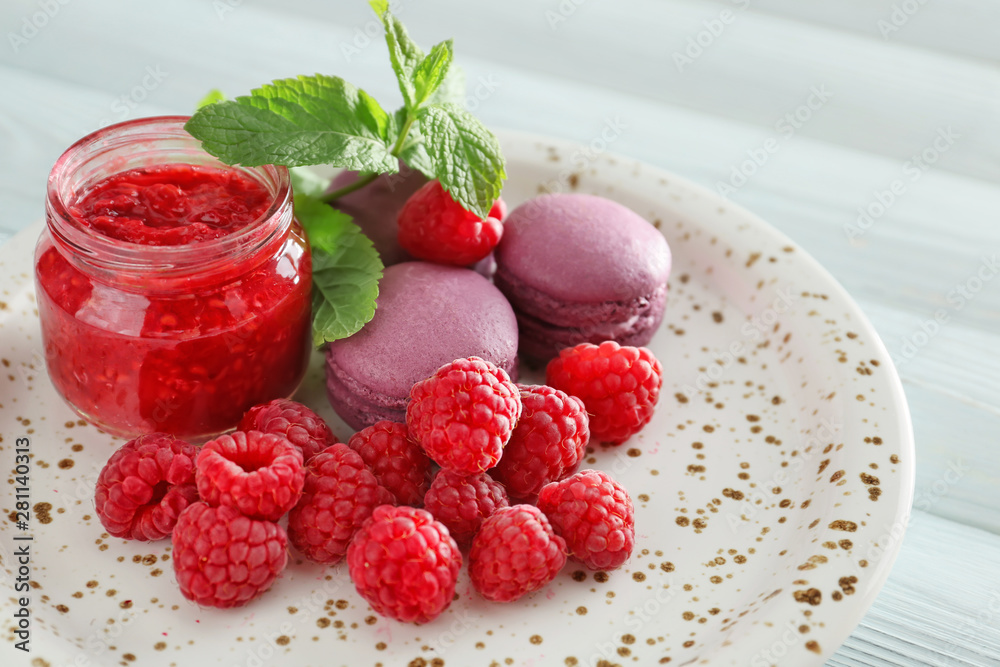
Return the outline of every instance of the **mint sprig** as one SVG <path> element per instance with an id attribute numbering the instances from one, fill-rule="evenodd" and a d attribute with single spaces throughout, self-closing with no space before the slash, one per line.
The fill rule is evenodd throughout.
<path id="1" fill-rule="evenodd" d="M 332 163 L 348 169 L 393 172 L 398 170 L 397 158 L 390 154 L 389 116 L 371 96 L 341 78 L 318 74 L 274 81 L 233 100 L 210 104 L 199 109 L 185 125 L 187 131 L 201 141 L 204 149 L 226 163 L 253 166 L 276 164 L 290 167 Z"/>
<path id="2" fill-rule="evenodd" d="M 379 282 L 384 267 L 372 243 L 352 221 L 350 216 L 335 209 L 312 197 L 298 194 L 295 198 L 295 215 L 306 230 L 313 250 L 313 336 L 315 345 L 347 337 L 359 331 L 374 315 Z"/>
<path id="3" fill-rule="evenodd" d="M 397 172 L 399 160 L 441 184 L 463 208 L 485 218 L 500 193 L 506 174 L 498 139 L 464 107 L 465 75 L 455 63 L 452 40 L 442 41 L 426 53 L 411 39 L 404 25 L 389 11 L 388 0 L 369 0 L 383 25 L 390 58 L 404 104 L 391 115 L 364 90 L 338 77 L 319 74 L 276 80 L 229 101 L 213 90 L 184 127 L 201 142 L 205 150 L 227 164 L 251 166 L 278 164 L 292 168 L 296 216 L 305 226 L 313 248 L 314 334 L 317 345 L 353 334 L 373 316 L 382 266 L 376 251 L 349 217 L 325 205 L 374 181 L 379 174 Z M 364 172 L 351 184 L 335 191 L 294 168 L 322 164 Z"/>

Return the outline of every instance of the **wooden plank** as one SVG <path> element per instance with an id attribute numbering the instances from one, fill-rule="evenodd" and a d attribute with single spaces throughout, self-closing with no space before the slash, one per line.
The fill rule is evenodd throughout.
<path id="1" fill-rule="evenodd" d="M 827 663 L 827 667 L 866 667 L 932 665 L 992 667 L 1000 661 L 1000 584 L 996 572 L 996 563 L 1000 562 L 1000 537 L 920 512 L 915 512 L 891 576 L 859 627 Z"/>

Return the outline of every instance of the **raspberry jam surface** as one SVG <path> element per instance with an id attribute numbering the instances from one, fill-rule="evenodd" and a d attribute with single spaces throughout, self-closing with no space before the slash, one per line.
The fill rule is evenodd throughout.
<path id="1" fill-rule="evenodd" d="M 69 203 L 68 212 L 83 225 L 107 237 L 127 242 L 148 245 L 177 245 L 219 238 L 244 228 L 265 213 L 271 202 L 271 196 L 261 184 L 236 170 L 183 164 L 167 164 L 128 170 L 103 180 L 79 194 L 76 200 Z"/>
<path id="2" fill-rule="evenodd" d="M 250 406 L 291 395 L 303 377 L 310 353 L 311 259 L 304 233 L 292 216 L 290 198 L 276 209 L 274 192 L 241 171 L 169 164 L 121 172 L 66 196 L 65 214 L 49 208 L 49 226 L 36 247 L 36 285 L 47 367 L 55 387 L 78 412 L 103 430 L 125 437 L 151 432 L 164 432 L 195 441 L 233 428 Z M 60 238 L 61 231 L 72 226 L 110 249 L 111 259 L 81 254 Z M 119 253 L 139 258 L 135 265 L 120 263 Z"/>

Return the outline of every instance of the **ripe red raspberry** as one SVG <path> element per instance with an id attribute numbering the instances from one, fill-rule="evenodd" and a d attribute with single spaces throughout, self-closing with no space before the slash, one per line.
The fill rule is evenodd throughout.
<path id="1" fill-rule="evenodd" d="M 392 494 L 378 483 L 374 475 L 365 465 L 360 455 L 341 442 L 314 456 L 307 465 L 304 490 L 301 500 L 289 514 L 288 523 L 289 538 L 294 546 L 313 562 L 332 564 L 340 561 L 346 552 L 351 538 L 377 505 L 393 503 Z"/>
<path id="2" fill-rule="evenodd" d="M 501 223 L 505 208 L 500 199 L 494 204 L 485 220 L 466 210 L 445 191 L 439 181 L 433 180 L 424 185 L 409 198 L 400 211 L 398 217 L 398 239 L 401 246 L 414 257 L 433 262 L 464 266 L 480 261 L 496 247 L 502 235 L 503 227 Z"/>
<path id="3" fill-rule="evenodd" d="M 253 430 L 280 435 L 285 437 L 302 452 L 304 462 L 308 462 L 310 458 L 327 447 L 338 442 L 338 438 L 320 416 L 303 404 L 285 399 L 278 399 L 253 407 L 244 415 L 237 428 L 240 432 Z"/>
<path id="4" fill-rule="evenodd" d="M 555 534 L 547 518 L 537 507 L 522 504 L 500 509 L 484 521 L 472 544 L 469 556 L 469 572 L 473 586 L 484 598 L 499 602 L 511 602 L 540 589 L 553 580 L 566 562 L 566 542 Z"/>
<path id="5" fill-rule="evenodd" d="M 297 503 L 301 495 L 305 475 L 302 463 L 302 453 L 283 436 L 252 431 L 247 432 L 237 431 L 204 443 L 197 459 L 197 488 L 202 500 L 213 506 L 220 505 L 231 506 L 250 518 L 277 521 Z"/>
<path id="6" fill-rule="evenodd" d="M 549 519 L 556 533 L 565 539 L 570 553 L 590 569 L 607 570 L 618 568 L 629 558 L 634 546 L 634 511 L 632 501 L 624 488 L 604 472 L 595 470 L 584 470 L 562 481 L 551 483 L 542 488 L 538 501 L 538 507 Z"/>
<path id="7" fill-rule="evenodd" d="M 424 499 L 424 508 L 448 528 L 451 535 L 460 546 L 468 545 L 478 531 L 484 519 L 490 516 L 498 509 L 510 506 L 507 495 L 503 486 L 485 473 L 469 476 L 465 476 L 442 469 L 435 477 Z"/>
<path id="8" fill-rule="evenodd" d="M 189 506 L 181 515 L 173 532 L 173 562 L 176 579 L 184 596 L 200 605 L 224 608 L 242 606 L 268 589 L 287 564 L 287 539 L 285 531 L 276 523 L 248 518 L 229 506 L 212 507 L 202 501 Z"/>
<path id="9" fill-rule="evenodd" d="M 662 369 L 660 363 L 646 347 L 621 346 L 613 341 L 606 341 L 598 345 L 584 343 L 561 351 L 559 356 L 549 362 L 546 371 L 547 384 L 582 399 L 590 418 L 590 432 L 595 439 L 612 444 L 620 444 L 637 432 L 651 419 L 662 383 Z"/>
<path id="10" fill-rule="evenodd" d="M 415 506 L 420 504 L 430 485 L 431 475 L 431 461 L 418 444 L 408 437 L 406 424 L 387 421 L 381 421 L 354 434 L 348 442 L 349 447 L 359 453 L 367 466 L 371 469 L 379 483 L 394 495 L 396 503 Z"/>
<path id="11" fill-rule="evenodd" d="M 490 473 L 494 478 L 503 483 L 510 497 L 527 502 L 533 502 L 541 488 L 547 483 L 558 480 L 573 472 L 584 454 L 590 435 L 588 417 L 581 399 L 546 385 L 518 385 L 522 403 L 522 413 L 498 464 Z"/>
<path id="12" fill-rule="evenodd" d="M 403 506 L 395 507 L 384 505 L 376 508 L 369 519 L 364 523 L 347 551 L 349 573 L 359 593 L 378 613 L 404 622 L 425 623 L 434 619 L 448 607 L 454 598 L 456 581 L 463 560 L 457 545 L 444 526 L 424 510 Z"/>
<path id="13" fill-rule="evenodd" d="M 199 499 L 195 483 L 195 458 L 198 452 L 197 447 L 168 435 L 156 433 L 137 437 L 121 446 L 108 460 L 100 473 L 96 484 L 95 499 L 96 510 L 102 524 L 111 535 L 122 538 L 148 541 L 159 540 L 171 533 L 179 515 L 189 504 Z"/>
<path id="14" fill-rule="evenodd" d="M 497 463 L 521 412 L 519 391 L 506 372 L 493 364 L 476 356 L 445 364 L 430 377 L 417 383 L 412 387 L 406 413 L 406 420 L 410 436 L 419 443 L 431 458 L 443 468 L 468 475 L 486 471 Z"/>

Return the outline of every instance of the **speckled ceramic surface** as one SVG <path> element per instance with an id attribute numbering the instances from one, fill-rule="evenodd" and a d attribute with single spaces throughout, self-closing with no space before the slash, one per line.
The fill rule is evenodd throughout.
<path id="1" fill-rule="evenodd" d="M 104 462 L 119 443 L 79 420 L 54 393 L 43 368 L 34 304 L 31 257 L 38 224 L 0 249 L 0 454 L 8 479 L 0 494 L 5 519 L 0 525 L 3 640 L 1 664 L 81 664 L 202 665 L 581 665 L 819 665 L 850 634 L 885 580 L 900 543 L 912 499 L 914 446 L 904 395 L 886 351 L 859 309 L 825 271 L 789 240 L 752 215 L 677 177 L 586 148 L 504 133 L 510 180 L 503 196 L 512 206 L 543 190 L 574 190 L 612 197 L 656 223 L 675 253 L 666 318 L 651 346 L 663 363 L 666 379 L 657 414 L 643 432 L 618 448 L 591 451 L 586 465 L 608 470 L 630 490 L 636 505 L 637 545 L 632 559 L 618 572 L 591 572 L 572 562 L 549 587 L 529 599 L 501 607 L 476 597 L 463 570 L 457 599 L 443 616 L 425 627 L 404 625 L 376 616 L 354 591 L 343 564 L 329 569 L 295 559 L 270 592 L 243 610 L 199 609 L 181 597 L 173 578 L 169 543 L 138 544 L 107 537 L 93 511 L 93 484 Z M 11 649 L 15 536 L 32 535 L 32 654 Z M 19 436 L 31 438 L 31 524 L 26 531 L 15 527 L 14 445 Z M 325 405 L 318 357 L 298 398 L 321 410 L 342 438 L 349 432 Z"/>

